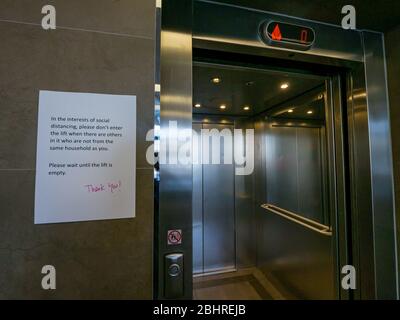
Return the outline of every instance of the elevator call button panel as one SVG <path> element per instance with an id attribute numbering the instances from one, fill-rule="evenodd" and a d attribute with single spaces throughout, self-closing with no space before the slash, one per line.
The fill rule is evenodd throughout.
<path id="1" fill-rule="evenodd" d="M 164 294 L 165 298 L 170 299 L 177 299 L 182 297 L 184 293 L 184 285 L 183 268 L 184 258 L 182 253 L 172 253 L 165 256 L 164 261 L 164 269 L 165 283 Z"/>

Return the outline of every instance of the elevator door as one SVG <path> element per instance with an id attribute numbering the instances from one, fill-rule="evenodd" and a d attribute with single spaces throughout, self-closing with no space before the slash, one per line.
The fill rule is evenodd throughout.
<path id="1" fill-rule="evenodd" d="M 193 128 L 199 138 L 193 144 L 195 161 L 193 167 L 193 263 L 194 273 L 207 273 L 235 269 L 235 226 L 234 197 L 234 167 L 232 161 L 233 147 L 233 126 L 223 124 L 194 124 Z M 213 163 L 212 156 L 215 152 L 219 153 L 219 164 Z M 228 145 L 232 147 L 230 151 L 225 149 Z M 216 134 L 221 136 L 215 138 Z"/>

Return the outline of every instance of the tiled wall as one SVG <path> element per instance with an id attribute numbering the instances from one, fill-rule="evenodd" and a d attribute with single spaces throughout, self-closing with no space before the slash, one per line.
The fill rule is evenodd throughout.
<path id="1" fill-rule="evenodd" d="M 392 140 L 392 147 L 394 170 L 395 192 L 397 226 L 398 248 L 400 248 L 400 172 L 400 26 L 385 34 L 386 46 L 388 81 L 390 105 Z"/>
<path id="2" fill-rule="evenodd" d="M 155 0 L 0 0 L 0 298 L 62 299 L 67 298 L 86 299 L 95 298 L 148 299 L 152 297 L 153 196 L 153 168 L 145 161 L 145 152 L 148 145 L 145 141 L 145 133 L 153 127 L 154 95 Z M 33 218 L 38 96 L 40 90 L 48 90 L 137 95 L 138 106 L 137 123 L 137 171 L 136 218 L 119 220 L 42 225 L 34 225 Z M 57 30 L 46 31 L 41 28 L 41 9 L 44 4 L 54 5 L 57 11 Z M 47 264 L 55 265 L 57 272 L 57 289 L 46 291 L 41 288 L 41 267 Z"/>

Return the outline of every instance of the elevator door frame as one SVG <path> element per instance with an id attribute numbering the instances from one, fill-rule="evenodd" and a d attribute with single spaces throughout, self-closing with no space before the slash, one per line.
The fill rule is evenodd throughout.
<path id="1" fill-rule="evenodd" d="M 332 120 L 341 126 L 349 145 L 335 150 L 338 156 L 349 158 L 349 165 L 341 168 L 343 176 L 350 176 L 345 199 L 339 199 L 346 210 L 338 214 L 338 238 L 352 245 L 339 250 L 342 261 L 355 265 L 357 272 L 357 289 L 353 291 L 340 290 L 340 298 L 373 299 L 398 298 L 398 283 L 394 223 L 393 178 L 384 47 L 382 34 L 373 32 L 344 30 L 339 27 L 272 13 L 215 3 L 211 1 L 193 1 L 167 0 L 162 3 L 160 63 L 161 104 L 160 115 L 161 132 L 165 131 L 169 120 L 178 120 L 178 130 L 188 139 L 186 132 L 192 124 L 192 48 L 210 50 L 224 54 L 250 56 L 274 62 L 276 66 L 290 64 L 301 69 L 306 65 L 342 71 L 333 84 L 333 92 L 345 92 L 332 96 L 337 105 L 347 105 L 341 111 L 348 122 L 343 123 L 337 118 Z M 163 268 L 164 255 L 173 252 L 184 253 L 184 291 L 182 298 L 192 298 L 191 188 L 192 176 L 190 165 L 159 164 L 160 179 L 156 193 L 155 276 L 155 297 L 164 298 L 165 275 Z M 281 21 L 311 27 L 317 32 L 317 40 L 312 49 L 306 52 L 271 47 L 261 42 L 257 28 L 261 19 Z M 183 229 L 183 244 L 174 248 L 167 245 L 165 234 L 169 228 Z M 344 180 L 337 183 L 346 185 Z"/>

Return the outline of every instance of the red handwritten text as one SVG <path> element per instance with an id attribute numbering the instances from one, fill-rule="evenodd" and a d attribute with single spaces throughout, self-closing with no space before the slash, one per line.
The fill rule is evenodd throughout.
<path id="1" fill-rule="evenodd" d="M 105 188 L 103 184 L 97 185 L 89 184 L 91 185 L 85 185 L 85 187 L 89 193 L 94 193 L 101 192 L 105 191 Z"/>
<path id="2" fill-rule="evenodd" d="M 84 187 L 88 193 L 92 193 L 107 192 L 114 193 L 121 190 L 121 185 L 122 185 L 121 181 L 117 181 L 119 182 L 109 182 L 106 184 L 89 184 L 84 186 Z"/>
<path id="3" fill-rule="evenodd" d="M 120 191 L 121 185 L 121 181 L 120 181 L 117 183 L 109 182 L 108 185 L 110 192 L 113 193 L 116 191 Z"/>

